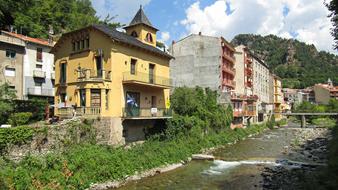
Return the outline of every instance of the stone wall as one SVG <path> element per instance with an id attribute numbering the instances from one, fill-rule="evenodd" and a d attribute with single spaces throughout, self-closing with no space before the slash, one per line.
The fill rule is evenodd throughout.
<path id="1" fill-rule="evenodd" d="M 9 145 L 6 156 L 15 161 L 19 161 L 25 156 L 29 154 L 34 155 L 43 155 L 49 152 L 61 152 L 67 147 L 71 145 L 86 142 L 109 145 L 113 146 L 117 146 L 125 144 L 125 140 L 122 136 L 123 126 L 120 118 L 104 118 L 90 119 L 74 118 L 76 119 L 65 120 L 60 123 L 56 125 L 44 125 L 43 123 L 35 124 L 33 127 L 36 129 L 33 137 L 31 141 L 25 144 L 19 145 Z"/>

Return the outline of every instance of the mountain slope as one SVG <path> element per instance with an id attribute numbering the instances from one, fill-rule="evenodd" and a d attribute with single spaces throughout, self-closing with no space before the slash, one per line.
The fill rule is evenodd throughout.
<path id="1" fill-rule="evenodd" d="M 272 35 L 265 36 L 249 34 L 239 34 L 230 42 L 235 46 L 242 44 L 248 46 L 254 53 L 268 64 L 272 71 L 283 79 L 283 86 L 293 88 L 302 88 L 322 82 L 326 82 L 329 77 L 338 85 L 338 56 L 322 51 L 318 52 L 314 45 L 308 45 L 297 40 L 289 39 L 285 39 Z"/>

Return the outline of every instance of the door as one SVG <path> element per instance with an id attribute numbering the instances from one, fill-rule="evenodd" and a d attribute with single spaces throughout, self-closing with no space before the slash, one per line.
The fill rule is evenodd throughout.
<path id="1" fill-rule="evenodd" d="M 102 78 L 102 69 L 103 71 L 102 66 L 102 56 L 96 56 L 95 58 L 96 64 L 97 78 Z"/>
<path id="2" fill-rule="evenodd" d="M 86 90 L 85 89 L 81 89 L 80 92 L 80 107 L 86 107 L 85 102 L 86 104 Z"/>
<path id="3" fill-rule="evenodd" d="M 101 90 L 99 89 L 92 89 L 91 92 L 91 107 L 93 107 L 100 108 L 101 106 L 101 92 L 100 94 Z"/>
<path id="4" fill-rule="evenodd" d="M 152 96 L 151 101 L 152 108 L 157 108 L 156 96 Z"/>
<path id="5" fill-rule="evenodd" d="M 139 116 L 140 114 L 140 93 L 136 92 L 126 92 L 126 99 L 125 112 L 126 116 Z"/>
<path id="6" fill-rule="evenodd" d="M 154 73 L 155 65 L 153 64 L 149 64 L 149 83 L 153 84 L 155 82 L 154 79 Z"/>

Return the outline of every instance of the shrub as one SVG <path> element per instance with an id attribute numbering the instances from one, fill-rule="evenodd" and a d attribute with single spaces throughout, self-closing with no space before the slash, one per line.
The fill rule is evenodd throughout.
<path id="1" fill-rule="evenodd" d="M 276 124 L 275 117 L 273 114 L 269 120 L 268 120 L 266 124 L 269 129 L 273 129 L 273 128 Z"/>
<path id="2" fill-rule="evenodd" d="M 19 126 L 28 124 L 33 115 L 32 113 L 28 112 L 22 112 L 20 113 L 14 113 L 10 115 L 9 119 L 9 123 L 13 126 Z"/>

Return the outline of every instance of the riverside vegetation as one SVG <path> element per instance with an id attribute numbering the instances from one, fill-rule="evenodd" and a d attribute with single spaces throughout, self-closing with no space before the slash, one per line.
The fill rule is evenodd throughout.
<path id="1" fill-rule="evenodd" d="M 35 156 L 29 155 L 17 164 L 4 156 L 0 160 L 0 189 L 84 189 L 95 183 L 117 180 L 160 166 L 176 163 L 187 160 L 192 154 L 201 152 L 206 149 L 222 145 L 242 139 L 250 134 L 255 134 L 263 131 L 267 127 L 264 125 L 254 125 L 245 129 L 230 130 L 229 126 L 232 119 L 232 111 L 230 107 L 226 109 L 217 103 L 217 94 L 207 89 L 205 90 L 198 88 L 194 89 L 184 88 L 180 88 L 174 91 L 171 105 L 175 112 L 173 119 L 169 120 L 166 127 L 162 132 L 151 136 L 142 144 L 135 145 L 130 148 L 122 147 L 113 147 L 95 144 L 93 141 L 87 141 L 83 143 L 76 143 L 70 144 L 68 148 L 61 152 L 53 152 L 43 156 Z M 20 131 L 28 129 L 22 128 L 15 128 Z M 25 139 L 30 139 L 30 135 L 21 138 Z M 12 140 L 13 144 L 18 141 Z M 20 140 L 19 143 L 24 142 Z"/>

